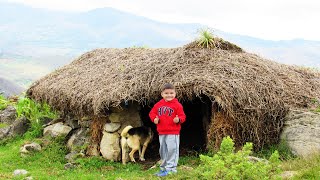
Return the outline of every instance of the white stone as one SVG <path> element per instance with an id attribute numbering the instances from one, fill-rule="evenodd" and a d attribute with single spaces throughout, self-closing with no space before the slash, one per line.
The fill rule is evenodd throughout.
<path id="1" fill-rule="evenodd" d="M 104 131 L 103 134 L 103 136 L 100 145 L 100 151 L 103 157 L 108 160 L 115 161 L 120 161 L 120 151 L 121 153 L 120 144 L 120 136 L 117 132 L 115 133 L 109 133 Z"/>
<path id="2" fill-rule="evenodd" d="M 104 127 L 104 130 L 107 132 L 112 133 L 120 129 L 121 125 L 120 123 L 106 123 Z"/>
<path id="3" fill-rule="evenodd" d="M 23 169 L 18 169 L 14 171 L 13 174 L 15 176 L 28 174 L 28 171 L 27 171 Z"/>
<path id="4" fill-rule="evenodd" d="M 65 136 L 73 129 L 70 127 L 62 124 L 64 123 L 60 122 L 55 124 L 45 127 L 47 128 L 44 128 L 44 136 L 49 135 L 53 137 L 61 136 Z"/>
<path id="5" fill-rule="evenodd" d="M 320 113 L 305 112 L 298 110 L 293 110 L 288 113 L 285 119 L 283 131 L 281 135 L 281 139 L 285 140 L 288 144 L 294 154 L 298 156 L 305 157 L 315 153 L 320 153 Z"/>
<path id="6" fill-rule="evenodd" d="M 39 151 L 41 150 L 41 146 L 38 144 L 34 142 L 30 144 L 25 144 L 24 146 L 20 148 L 20 152 L 23 153 L 30 153 L 32 151 Z"/>

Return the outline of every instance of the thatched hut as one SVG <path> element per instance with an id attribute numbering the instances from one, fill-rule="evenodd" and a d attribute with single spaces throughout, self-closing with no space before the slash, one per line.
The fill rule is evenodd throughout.
<path id="1" fill-rule="evenodd" d="M 171 82 L 176 86 L 178 99 L 182 102 L 187 116 L 187 121 L 182 128 L 181 141 L 183 145 L 195 147 L 218 146 L 223 136 L 230 135 L 235 141 L 238 146 L 250 140 L 258 148 L 278 141 L 284 118 L 290 107 L 308 107 L 313 98 L 320 98 L 320 73 L 309 69 L 281 64 L 262 58 L 256 55 L 245 52 L 240 48 L 228 42 L 222 42 L 217 48 L 199 48 L 194 42 L 182 47 L 153 49 L 145 48 L 133 48 L 115 49 L 111 48 L 97 49 L 84 54 L 69 64 L 51 73 L 33 84 L 27 91 L 27 95 L 37 101 L 45 101 L 58 110 L 65 113 L 80 117 L 94 117 L 111 116 L 113 107 L 123 107 L 127 104 L 137 106 L 141 121 L 149 125 L 148 113 L 153 104 L 160 99 L 160 88 L 164 83 Z"/>

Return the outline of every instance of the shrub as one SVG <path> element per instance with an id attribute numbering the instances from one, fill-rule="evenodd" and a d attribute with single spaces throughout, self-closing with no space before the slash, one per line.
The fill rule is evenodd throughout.
<path id="1" fill-rule="evenodd" d="M 198 41 L 198 46 L 200 47 L 207 48 L 211 48 L 215 47 L 215 39 L 213 33 L 213 31 L 209 29 L 201 29 L 200 31 L 200 35 L 197 41 Z"/>
<path id="2" fill-rule="evenodd" d="M 16 105 L 17 116 L 19 117 L 24 116 L 28 119 L 29 119 L 31 123 L 31 127 L 27 133 L 24 135 L 31 138 L 33 137 L 34 138 L 39 137 L 42 133 L 43 127 L 42 129 L 43 122 L 40 120 L 44 117 L 52 118 L 53 119 L 57 117 L 58 116 L 56 112 L 51 109 L 49 105 L 45 103 L 41 104 L 37 103 L 32 100 L 28 98 L 20 98 L 17 104 Z"/>
<path id="3" fill-rule="evenodd" d="M 8 106 L 9 102 L 4 96 L 0 94 L 0 110 L 2 110 L 6 108 Z"/>
<path id="4" fill-rule="evenodd" d="M 220 149 L 216 154 L 212 156 L 200 155 L 201 162 L 200 166 L 196 168 L 195 172 L 196 176 L 200 179 L 263 179 L 267 179 L 274 178 L 280 173 L 280 169 L 279 164 L 280 164 L 279 155 L 277 151 L 272 154 L 268 162 L 261 161 L 259 162 L 252 162 L 248 160 L 248 156 L 252 153 L 252 143 L 246 143 L 241 151 L 235 152 L 234 143 L 230 136 L 223 139 Z"/>

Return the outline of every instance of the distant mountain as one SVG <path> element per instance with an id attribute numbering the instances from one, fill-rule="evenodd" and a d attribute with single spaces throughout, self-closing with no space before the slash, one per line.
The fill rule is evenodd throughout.
<path id="1" fill-rule="evenodd" d="M 14 95 L 18 95 L 25 89 L 21 87 L 15 84 L 15 83 L 8 80 L 0 77 L 0 94 L 6 96 L 4 97 L 8 97 Z"/>
<path id="2" fill-rule="evenodd" d="M 197 30 L 204 26 L 200 24 L 172 24 L 154 21 L 147 18 L 109 8 L 103 8 L 81 13 L 70 13 L 32 8 L 27 6 L 10 3 L 0 3 L 0 62 L 7 62 L 5 63 L 0 63 L 0 74 L 24 85 L 59 67 L 70 62 L 74 58 L 87 51 L 97 48 L 109 47 L 118 48 L 137 46 L 146 46 L 154 48 L 163 47 L 174 47 L 181 46 L 193 40 L 197 35 Z M 216 30 L 215 33 L 219 36 L 244 48 L 246 51 L 255 53 L 263 57 L 287 64 L 294 64 L 315 67 L 320 67 L 320 52 L 318 51 L 320 47 L 320 41 L 314 41 L 297 40 L 285 41 L 269 41 L 251 37 L 238 35 Z M 21 71 L 21 64 L 26 65 L 24 71 L 21 76 L 16 72 Z"/>

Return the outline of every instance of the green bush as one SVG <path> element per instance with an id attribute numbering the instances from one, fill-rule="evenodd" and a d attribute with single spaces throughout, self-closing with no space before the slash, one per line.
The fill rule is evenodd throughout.
<path id="1" fill-rule="evenodd" d="M 8 106 L 9 102 L 3 95 L 0 95 L 0 110 L 2 110 L 6 108 Z"/>
<path id="2" fill-rule="evenodd" d="M 240 179 L 265 179 L 276 178 L 280 171 L 279 163 L 280 165 L 279 155 L 277 151 L 274 152 L 269 159 L 269 162 L 260 161 L 258 162 L 252 162 L 248 160 L 248 156 L 252 153 L 252 143 L 246 143 L 241 151 L 235 152 L 234 143 L 230 136 L 223 139 L 220 150 L 216 154 L 212 156 L 200 155 L 201 165 L 195 169 L 196 176 L 200 179 Z"/>
<path id="3" fill-rule="evenodd" d="M 42 127 L 43 123 L 41 120 L 42 118 L 47 117 L 53 119 L 58 117 L 57 113 L 51 109 L 49 105 L 45 103 L 41 104 L 37 103 L 34 101 L 28 98 L 22 97 L 24 98 L 20 98 L 16 105 L 17 116 L 19 117 L 24 116 L 28 119 L 29 119 L 31 123 L 31 127 L 27 133 L 24 135 L 28 138 L 34 138 L 39 137 L 42 133 L 43 128 Z"/>

